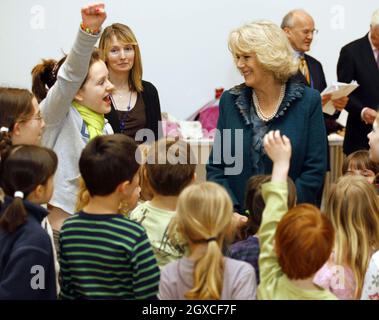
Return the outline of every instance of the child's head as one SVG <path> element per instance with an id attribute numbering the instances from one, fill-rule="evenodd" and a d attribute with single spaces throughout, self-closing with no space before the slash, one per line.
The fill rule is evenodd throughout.
<path id="1" fill-rule="evenodd" d="M 194 158 L 190 145 L 182 140 L 170 141 L 165 139 L 158 141 L 151 146 L 146 157 L 146 163 L 143 168 L 146 178 L 149 187 L 154 194 L 165 196 L 179 196 L 182 190 L 191 183 L 194 179 L 196 164 L 192 163 Z"/>
<path id="2" fill-rule="evenodd" d="M 128 77 L 130 88 L 134 91 L 140 92 L 143 90 L 142 81 L 142 65 L 140 49 L 136 38 L 132 30 L 126 25 L 118 23 L 114 23 L 103 30 L 99 44 L 99 48 L 101 51 L 101 57 L 106 63 L 110 71 L 120 74 L 125 73 Z M 119 65 L 121 61 L 123 64 Z"/>
<path id="3" fill-rule="evenodd" d="M 118 191 L 122 199 L 128 202 L 129 206 L 134 206 L 139 197 L 139 177 L 138 172 L 139 168 L 139 164 L 136 157 L 138 156 L 137 146 L 134 140 L 122 134 L 114 134 L 116 135 L 98 136 L 89 142 L 82 152 L 79 162 L 79 169 L 88 191 L 91 197 L 100 196 L 106 196 L 110 195 L 116 191 Z"/>
<path id="4" fill-rule="evenodd" d="M 262 194 L 262 185 L 267 182 L 271 181 L 271 175 L 257 175 L 251 177 L 248 181 L 246 186 L 245 199 L 245 208 L 249 216 L 248 221 L 245 227 L 241 231 L 240 239 L 244 239 L 248 237 L 248 236 L 256 234 L 261 224 L 262 218 L 262 214 L 265 207 L 265 203 Z M 288 189 L 288 208 L 290 209 L 295 206 L 296 202 L 296 187 L 292 179 L 288 177 L 287 181 Z"/>
<path id="5" fill-rule="evenodd" d="M 26 221 L 27 213 L 23 204 L 23 198 L 39 204 L 46 203 L 50 200 L 53 192 L 53 176 L 56 170 L 58 161 L 56 154 L 52 150 L 42 147 L 30 145 L 13 146 L 5 150 L 1 153 L 1 166 L 0 175 L 1 187 L 7 196 L 13 198 L 12 202 L 5 210 L 0 219 L 0 227 L 9 232 L 13 232 Z"/>
<path id="6" fill-rule="evenodd" d="M 369 155 L 371 160 L 377 163 L 379 163 L 379 112 L 373 124 L 373 126 L 372 130 L 368 135 L 370 149 L 369 150 Z"/>
<path id="7" fill-rule="evenodd" d="M 233 204 L 228 194 L 220 185 L 210 182 L 202 182 L 204 183 L 189 185 L 179 196 L 177 207 L 177 214 L 174 220 L 178 227 L 179 231 L 186 240 L 191 244 L 204 244 L 206 248 L 205 254 L 199 258 L 195 265 L 194 276 L 194 285 L 192 289 L 186 293 L 186 298 L 191 299 L 220 299 L 222 290 L 223 278 L 223 257 L 221 249 L 227 236 L 230 234 L 230 229 L 233 213 Z"/>
<path id="8" fill-rule="evenodd" d="M 314 275 L 324 264 L 328 259 L 331 253 L 334 242 L 334 232 L 332 224 L 326 216 L 322 214 L 318 208 L 309 204 L 300 204 L 289 210 L 279 223 L 275 235 L 275 248 L 279 263 L 283 272 L 287 275 L 288 278 L 293 280 L 300 279 L 306 279 Z"/>
<path id="9" fill-rule="evenodd" d="M 330 220 L 336 233 L 335 246 L 335 255 L 338 264 L 347 264 L 353 271 L 356 279 L 357 289 L 356 296 L 358 297 L 363 284 L 364 277 L 370 257 L 374 250 L 379 250 L 379 202 L 375 188 L 362 177 L 358 176 L 343 176 L 332 187 L 326 205 L 326 213 Z"/>
<path id="10" fill-rule="evenodd" d="M 87 74 L 81 85 L 79 90 L 75 96 L 75 101 L 84 106 L 98 113 L 103 114 L 109 113 L 111 109 L 110 106 L 111 105 L 110 94 L 114 87 L 110 82 L 108 78 L 108 70 L 104 62 L 100 58 L 99 50 L 94 49 L 90 58 L 89 67 Z M 32 71 L 32 76 L 33 80 L 32 87 L 33 92 L 41 102 L 46 96 L 48 91 L 55 83 L 58 77 L 58 73 L 66 58 L 65 57 L 56 63 L 54 60 L 43 60 L 42 63 L 35 66 Z"/>
<path id="11" fill-rule="evenodd" d="M 40 143 L 40 142 L 45 124 L 41 116 L 38 104 L 32 93 L 25 89 L 9 88 L 0 87 L 0 128 L 2 128 L 0 135 L 0 143 L 17 144 L 27 144 L 36 145 Z"/>
<path id="12" fill-rule="evenodd" d="M 379 173 L 379 163 L 376 163 L 370 159 L 369 151 L 365 150 L 360 150 L 351 154 L 345 158 L 342 169 L 342 175 L 359 175 L 365 177 L 367 181 L 371 184 L 375 182 L 376 175 Z"/>

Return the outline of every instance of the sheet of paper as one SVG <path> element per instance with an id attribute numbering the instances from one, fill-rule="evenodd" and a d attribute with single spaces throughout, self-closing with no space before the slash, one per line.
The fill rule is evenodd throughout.
<path id="1" fill-rule="evenodd" d="M 331 100 L 337 99 L 347 96 L 356 89 L 359 85 L 356 81 L 354 81 L 350 83 L 350 84 L 337 82 L 327 87 L 321 94 L 321 96 L 328 94 L 332 95 L 331 99 L 324 107 L 323 105 L 323 112 L 332 115 L 335 113 L 336 109 L 335 109 Z"/>
<path id="2" fill-rule="evenodd" d="M 346 110 L 342 110 L 339 116 L 336 121 L 336 122 L 344 127 L 346 127 L 347 120 L 348 116 L 348 112 Z"/>

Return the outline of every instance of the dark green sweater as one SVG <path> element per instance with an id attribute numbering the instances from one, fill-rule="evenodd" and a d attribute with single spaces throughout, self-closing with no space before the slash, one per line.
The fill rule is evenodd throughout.
<path id="1" fill-rule="evenodd" d="M 224 186 L 232 198 L 235 210 L 242 212 L 243 208 L 245 188 L 248 179 L 252 176 L 258 174 L 271 174 L 272 168 L 272 161 L 262 152 L 257 151 L 262 142 L 257 136 L 260 130 L 266 132 L 272 130 L 280 130 L 281 134 L 285 134 L 291 141 L 292 151 L 291 163 L 289 175 L 295 182 L 297 190 L 297 203 L 317 203 L 317 195 L 322 187 L 327 165 L 327 140 L 321 105 L 321 100 L 319 92 L 291 79 L 287 83 L 286 93 L 277 115 L 263 127 L 257 126 L 251 119 L 252 89 L 243 84 L 226 91 L 221 97 L 219 119 L 217 129 L 225 134 L 217 135 L 207 166 L 207 180 L 216 182 Z M 230 169 L 236 163 L 228 164 L 227 149 L 230 149 L 232 155 L 236 155 L 236 161 L 241 170 L 235 170 L 231 173 L 225 172 L 226 168 Z M 230 129 L 232 139 L 228 139 L 224 129 Z M 259 161 L 258 168 L 253 165 L 254 161 Z"/>

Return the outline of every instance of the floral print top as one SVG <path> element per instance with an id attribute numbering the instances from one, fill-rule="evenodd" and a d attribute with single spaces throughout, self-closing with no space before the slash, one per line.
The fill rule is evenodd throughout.
<path id="1" fill-rule="evenodd" d="M 377 251 L 371 258 L 368 269 L 366 273 L 363 287 L 362 291 L 361 300 L 379 300 L 379 251 Z"/>

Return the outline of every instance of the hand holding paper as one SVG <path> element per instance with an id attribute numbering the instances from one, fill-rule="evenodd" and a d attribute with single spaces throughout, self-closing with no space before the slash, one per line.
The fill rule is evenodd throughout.
<path id="1" fill-rule="evenodd" d="M 336 109 L 343 109 L 347 101 L 340 98 L 345 98 L 359 86 L 356 82 L 352 82 L 349 84 L 344 83 L 336 82 L 325 89 L 321 94 L 321 97 L 331 95 L 330 99 L 323 107 L 323 112 L 332 115 L 335 113 Z M 325 99 L 323 97 L 323 102 Z M 333 102 L 334 99 L 334 104 Z"/>

